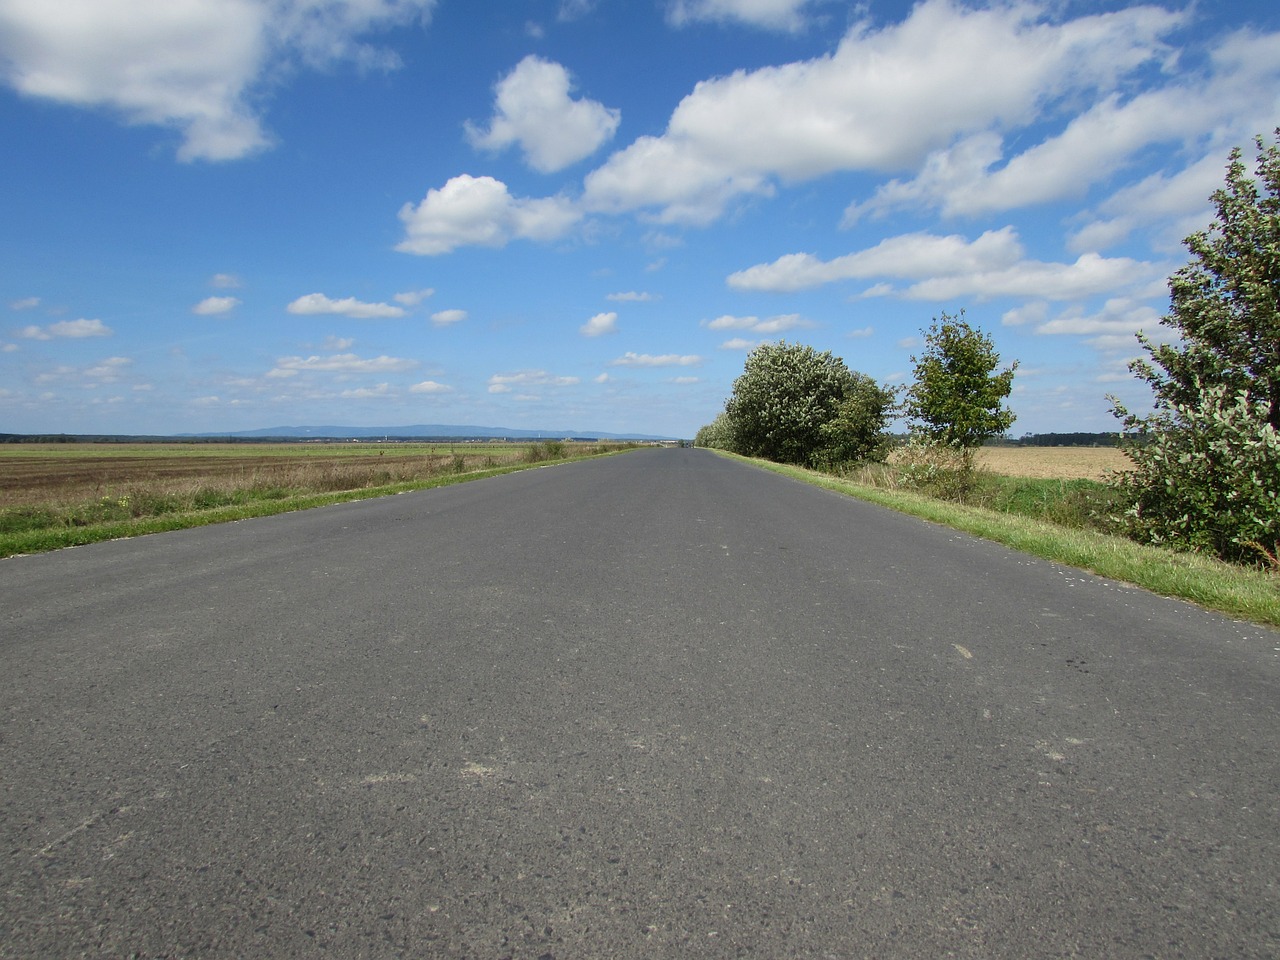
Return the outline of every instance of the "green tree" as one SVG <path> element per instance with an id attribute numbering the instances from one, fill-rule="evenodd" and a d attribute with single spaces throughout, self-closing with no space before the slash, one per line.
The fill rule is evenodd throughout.
<path id="1" fill-rule="evenodd" d="M 1138 338 L 1148 357 L 1132 361 L 1130 370 L 1153 389 L 1155 412 L 1141 417 L 1110 398 L 1130 437 L 1125 447 L 1136 469 L 1115 479 L 1130 503 L 1125 517 L 1132 535 L 1143 540 L 1214 553 L 1223 559 L 1242 560 L 1276 554 L 1280 533 L 1280 146 L 1258 139 L 1255 178 L 1249 178 L 1239 148 L 1230 153 L 1225 186 L 1211 196 L 1217 215 L 1210 227 L 1185 239 L 1192 259 L 1170 278 L 1171 310 L 1160 322 L 1177 334 L 1174 342 L 1157 344 L 1141 333 Z"/>
<path id="2" fill-rule="evenodd" d="M 1170 410 L 1177 404 L 1196 406 L 1207 388 L 1224 385 L 1232 395 L 1242 393 L 1267 406 L 1267 423 L 1280 430 L 1280 145 L 1266 146 L 1259 136 L 1255 180 L 1248 177 L 1238 147 L 1230 153 L 1225 189 L 1220 188 L 1210 197 L 1218 213 L 1210 229 L 1193 234 L 1184 241 L 1193 259 L 1170 278 L 1171 310 L 1160 323 L 1176 332 L 1180 342 L 1156 345 L 1141 333 L 1138 338 L 1151 359 L 1132 362 L 1130 369 L 1153 388 L 1157 409 Z"/>
<path id="3" fill-rule="evenodd" d="M 850 372 L 842 359 L 805 345 L 784 342 L 762 344 L 748 355 L 743 372 L 735 381 L 725 409 L 731 449 L 741 454 L 792 464 L 829 465 L 837 457 L 871 452 L 878 444 L 893 394 L 876 386 L 867 376 Z"/>
<path id="4" fill-rule="evenodd" d="M 833 468 L 842 464 L 883 460 L 887 454 L 887 438 L 885 430 L 896 403 L 896 391 L 878 384 L 868 375 L 856 371 L 851 373 L 851 381 L 846 385 L 844 399 L 836 406 L 833 417 L 820 427 L 821 445 L 811 458 L 815 465 Z"/>
<path id="5" fill-rule="evenodd" d="M 730 449 L 732 445 L 732 438 L 729 420 L 726 413 L 721 412 L 712 423 L 703 426 L 697 431 L 694 441 L 694 446 L 720 449 Z"/>
<path id="6" fill-rule="evenodd" d="M 967 451 L 977 448 L 988 438 L 1005 434 L 1015 421 L 1015 413 L 1001 405 L 1011 392 L 1017 361 L 998 373 L 1000 359 L 991 338 L 967 323 L 962 310 L 957 317 L 943 313 L 924 334 L 926 344 L 921 356 L 912 356 L 915 380 L 906 393 L 905 413 L 915 422 L 915 429 L 928 440 Z"/>

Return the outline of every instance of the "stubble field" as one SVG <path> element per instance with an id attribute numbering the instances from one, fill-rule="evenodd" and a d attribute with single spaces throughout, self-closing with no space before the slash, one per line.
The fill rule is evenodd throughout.
<path id="1" fill-rule="evenodd" d="M 629 444 L 598 444 L 550 441 L 534 443 L 468 443 L 112 444 L 108 443 L 0 444 L 0 556 L 295 509 L 366 496 L 383 495 L 548 462 L 575 459 L 625 449 Z"/>
<path id="2" fill-rule="evenodd" d="M 39 506 L 63 506 L 105 498 L 159 496 L 180 498 L 205 490 L 207 500 L 213 491 L 284 490 L 323 492 L 414 481 L 446 473 L 462 473 L 517 463 L 535 448 L 533 444 L 362 444 L 340 443 L 261 444 L 86 444 L 0 445 L 0 509 Z"/>
<path id="3" fill-rule="evenodd" d="M 1130 469 L 1133 464 L 1124 453 L 1113 447 L 984 447 L 979 450 L 977 462 L 980 467 L 1004 476 L 1070 480 L 1075 479 L 1104 480 L 1108 473 Z"/>

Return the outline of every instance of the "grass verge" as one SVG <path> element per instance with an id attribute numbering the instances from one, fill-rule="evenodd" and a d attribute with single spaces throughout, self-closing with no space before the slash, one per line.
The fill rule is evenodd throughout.
<path id="1" fill-rule="evenodd" d="M 633 448 L 629 446 L 581 455 L 574 455 L 548 445 L 525 453 L 520 462 L 465 471 L 441 473 L 430 477 L 335 490 L 303 491 L 275 488 L 234 491 L 231 502 L 222 502 L 201 508 L 175 509 L 142 516 L 104 517 L 97 521 L 68 523 L 64 514 L 49 512 L 42 518 L 39 510 L 24 511 L 32 523 L 13 523 L 15 516 L 8 516 L 9 526 L 19 529 L 5 529 L 6 523 L 0 523 L 0 558 L 43 552 L 104 541 L 266 516 L 341 503 L 440 487 L 535 468 L 612 455 Z M 128 506 L 121 499 L 110 506 Z"/>
<path id="2" fill-rule="evenodd" d="M 872 487 L 806 469 L 723 454 L 799 480 L 957 529 L 1044 559 L 1087 570 L 1102 576 L 1136 585 L 1161 595 L 1183 599 L 1238 619 L 1280 628 L 1280 577 L 1265 571 L 1229 564 L 1209 558 L 1139 544 L 1125 538 L 1087 529 L 1071 529 L 1057 524 L 980 507 L 958 505 L 913 492 Z"/>

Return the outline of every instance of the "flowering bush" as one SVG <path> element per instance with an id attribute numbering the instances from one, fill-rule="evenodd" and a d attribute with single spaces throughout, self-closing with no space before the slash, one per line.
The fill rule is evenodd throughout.
<path id="1" fill-rule="evenodd" d="M 1136 468 L 1113 479 L 1130 504 L 1122 519 L 1130 535 L 1142 541 L 1209 553 L 1228 560 L 1257 562 L 1276 555 L 1280 536 L 1280 433 L 1268 421 L 1270 404 L 1243 391 L 1232 395 L 1225 385 L 1205 388 L 1198 403 L 1178 403 L 1157 418 L 1130 419 L 1126 426 L 1141 426 L 1144 432 L 1129 440 L 1125 447 Z"/>

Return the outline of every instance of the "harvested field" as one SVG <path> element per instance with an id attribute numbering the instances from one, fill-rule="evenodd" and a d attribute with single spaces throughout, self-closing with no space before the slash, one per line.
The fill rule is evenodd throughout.
<path id="1" fill-rule="evenodd" d="M 416 482 L 447 474 L 460 474 L 549 457 L 545 445 L 523 443 L 501 444 L 102 444 L 86 444 L 0 445 L 0 509 L 61 507 L 104 499 L 186 498 L 215 491 L 227 495 L 237 492 L 328 492 Z M 587 455 L 602 449 L 590 444 L 563 444 L 564 456 Z"/>
<path id="2" fill-rule="evenodd" d="M 512 461 L 517 453 L 456 455 L 434 454 L 411 456 L 302 456 L 274 455 L 196 456 L 192 455 L 106 456 L 99 451 L 83 457 L 41 456 L 0 458 L 0 506 L 9 507 L 71 502 L 129 494 L 144 488 L 152 494 L 180 494 L 196 488 L 295 488 L 321 491 L 358 488 L 379 483 L 404 482 L 449 472 L 463 472 Z"/>
<path id="3" fill-rule="evenodd" d="M 1109 471 L 1122 471 L 1131 468 L 1131 462 L 1119 449 L 1112 447 L 983 447 L 978 452 L 977 462 L 980 467 L 1007 476 L 1058 479 L 1079 479 L 1102 480 Z"/>

